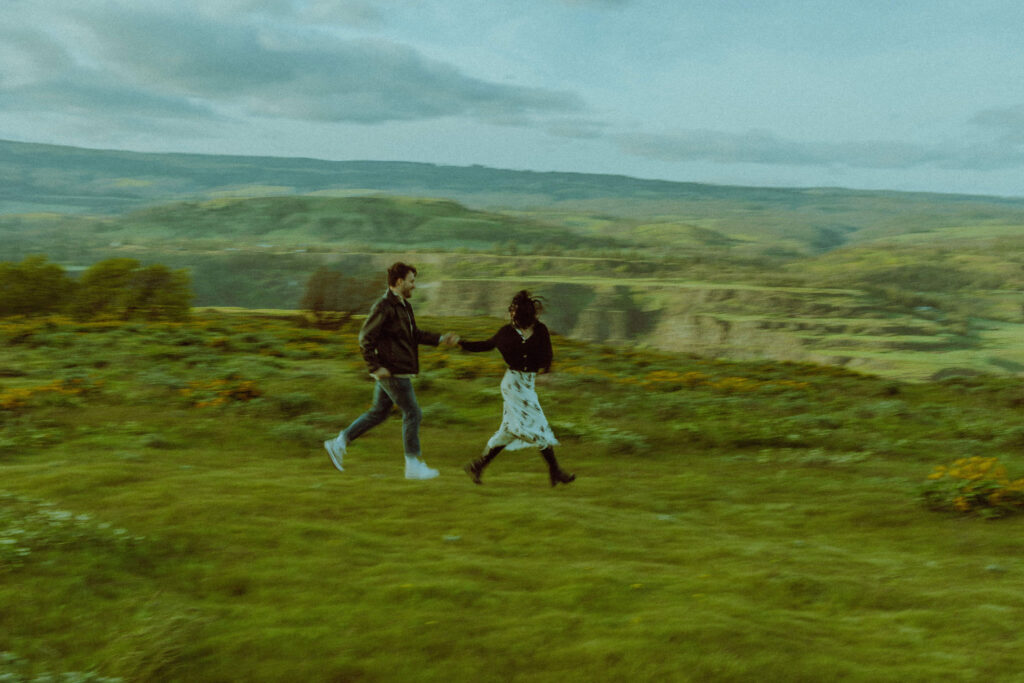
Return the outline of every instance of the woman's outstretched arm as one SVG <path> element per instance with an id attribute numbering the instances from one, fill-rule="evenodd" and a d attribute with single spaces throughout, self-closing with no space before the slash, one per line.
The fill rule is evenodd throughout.
<path id="1" fill-rule="evenodd" d="M 464 351 L 473 352 L 484 352 L 492 350 L 496 348 L 496 335 L 488 340 L 480 341 L 459 340 L 458 344 Z"/>

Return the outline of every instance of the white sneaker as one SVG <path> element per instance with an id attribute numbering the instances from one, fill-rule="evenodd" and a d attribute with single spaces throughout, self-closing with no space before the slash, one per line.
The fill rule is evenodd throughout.
<path id="1" fill-rule="evenodd" d="M 439 470 L 428 467 L 422 459 L 406 456 L 406 461 L 405 478 L 412 480 L 422 480 L 431 479 L 439 476 Z"/>
<path id="2" fill-rule="evenodd" d="M 324 441 L 324 446 L 328 453 L 331 461 L 339 471 L 343 471 L 342 461 L 347 449 L 347 441 L 344 434 L 340 434 L 337 438 Z"/>

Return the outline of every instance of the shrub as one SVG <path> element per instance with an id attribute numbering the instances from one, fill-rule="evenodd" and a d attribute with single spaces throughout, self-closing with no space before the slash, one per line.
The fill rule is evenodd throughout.
<path id="1" fill-rule="evenodd" d="M 35 403 L 34 399 L 40 396 L 77 396 L 98 393 L 102 384 L 98 382 L 92 382 L 89 378 L 76 376 L 56 380 L 46 385 L 22 387 L 0 391 L 0 410 L 15 411 L 26 408 Z"/>
<path id="2" fill-rule="evenodd" d="M 320 407 L 320 403 L 319 399 L 312 395 L 307 393 L 288 393 L 277 398 L 277 402 L 280 409 L 283 414 L 290 417 L 294 417 L 308 413 Z"/>
<path id="3" fill-rule="evenodd" d="M 1024 427 L 1020 426 L 1016 426 L 1008 429 L 1003 432 L 1000 439 L 1001 444 L 1007 447 L 1024 448 Z"/>
<path id="4" fill-rule="evenodd" d="M 466 363 L 460 363 L 450 367 L 451 376 L 457 379 L 464 380 L 475 379 L 480 376 L 480 368 Z"/>
<path id="5" fill-rule="evenodd" d="M 677 444 L 686 444 L 692 447 L 701 448 L 711 448 L 719 445 L 719 440 L 714 435 L 706 433 L 696 426 L 687 424 L 673 426 L 673 433 L 674 439 Z"/>
<path id="6" fill-rule="evenodd" d="M 199 408 L 224 405 L 230 402 L 246 402 L 260 396 L 264 393 L 252 381 L 237 379 L 218 379 L 209 381 L 197 381 L 189 382 L 188 386 L 180 390 L 180 394 L 185 397 L 190 406 Z"/>
<path id="7" fill-rule="evenodd" d="M 0 262 L 0 316 L 45 314 L 58 311 L 64 308 L 69 297 L 74 288 L 74 284 L 61 267 L 47 262 L 46 256 L 30 256 L 20 263 Z"/>
<path id="8" fill-rule="evenodd" d="M 558 440 L 562 442 L 571 440 L 576 441 L 582 440 L 585 435 L 585 429 L 576 423 L 568 421 L 551 420 L 550 425 L 552 430 Z"/>
<path id="9" fill-rule="evenodd" d="M 339 424 L 339 419 L 337 415 L 333 414 L 318 412 L 309 412 L 302 415 L 299 419 L 303 424 L 320 429 L 330 431 L 337 431 Z"/>
<path id="10" fill-rule="evenodd" d="M 304 444 L 318 444 L 324 439 L 324 434 L 322 430 L 306 424 L 304 423 L 280 423 L 269 430 L 269 435 L 273 440 Z"/>
<path id="11" fill-rule="evenodd" d="M 125 529 L 114 528 L 111 524 L 94 520 L 89 514 L 78 514 L 60 508 L 53 503 L 24 497 L 0 491 L 0 537 L 4 542 L 0 544 L 0 573 L 9 569 L 16 569 L 30 562 L 37 551 L 59 548 L 80 548 L 107 552 L 118 551 L 131 555 L 145 541 L 145 537 L 131 535 Z"/>
<path id="12" fill-rule="evenodd" d="M 0 411 L 0 454 L 12 453 L 24 453 L 36 448 L 48 446 L 60 442 L 64 437 L 64 431 L 59 425 L 52 421 L 29 419 L 8 411 Z"/>
<path id="13" fill-rule="evenodd" d="M 179 445 L 160 434 L 150 433 L 142 436 L 140 440 L 141 445 L 146 448 L 165 450 L 178 448 Z"/>
<path id="14" fill-rule="evenodd" d="M 938 466 L 921 488 L 920 496 L 925 505 L 931 509 L 981 515 L 990 518 L 1001 517 L 1024 510 L 1024 478 L 1010 479 L 1005 468 L 995 457 L 975 457 L 957 459 L 951 466 Z"/>
<path id="15" fill-rule="evenodd" d="M 84 272 L 79 282 L 71 307 L 74 316 L 80 320 L 105 317 L 125 320 L 134 319 L 159 320 L 183 320 L 188 317 L 192 298 L 189 275 L 185 270 L 173 271 L 160 264 L 144 267 L 135 259 L 115 258 L 96 263 Z"/>
<path id="16" fill-rule="evenodd" d="M 338 329 L 347 323 L 353 311 L 361 311 L 369 308 L 375 299 L 380 296 L 380 283 L 375 279 L 345 277 L 341 273 L 326 267 L 322 267 L 313 273 L 307 283 L 305 292 L 300 304 L 301 309 L 312 313 L 317 327 L 324 329 Z"/>
<path id="17" fill-rule="evenodd" d="M 186 382 L 182 379 L 169 374 L 159 369 L 155 369 L 142 372 L 137 375 L 137 380 L 139 385 L 174 392 L 179 392 L 187 386 Z"/>
<path id="18" fill-rule="evenodd" d="M 421 406 L 424 423 L 439 425 L 464 424 L 468 424 L 470 421 L 457 410 L 444 402 L 437 401 Z"/>
<path id="19" fill-rule="evenodd" d="M 636 454 L 644 452 L 649 448 L 646 439 L 641 435 L 626 431 L 609 427 L 606 427 L 596 431 L 595 440 L 604 447 L 605 451 L 610 454 Z"/>

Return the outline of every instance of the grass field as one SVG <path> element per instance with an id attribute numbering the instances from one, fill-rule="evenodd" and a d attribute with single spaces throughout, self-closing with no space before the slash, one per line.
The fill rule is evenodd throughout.
<path id="1" fill-rule="evenodd" d="M 538 381 L 542 403 L 562 444 L 556 453 L 577 482 L 551 490 L 541 457 L 528 451 L 500 455 L 475 487 L 460 467 L 478 453 L 500 419 L 500 358 L 425 348 L 416 388 L 424 411 L 424 457 L 442 476 L 426 483 L 403 480 L 399 419 L 394 418 L 350 447 L 344 474 L 333 470 L 320 444 L 367 407 L 372 389 L 355 349 L 355 328 L 327 332 L 298 326 L 288 317 L 210 311 L 185 324 L 8 321 L 0 326 L 0 653 L 0 678 L 28 682 L 47 672 L 72 680 L 179 681 L 607 681 L 640 680 L 705 681 L 1024 681 L 1022 518 L 992 519 L 925 508 L 917 495 L 933 468 L 967 457 L 996 457 L 1016 476 L 1024 476 L 1024 390 L 1012 379 L 978 377 L 912 385 L 825 367 L 778 363 L 733 363 L 588 345 L 556 337 L 556 372 Z M 424 319 L 421 326 L 479 338 L 500 324 L 490 319 Z"/>

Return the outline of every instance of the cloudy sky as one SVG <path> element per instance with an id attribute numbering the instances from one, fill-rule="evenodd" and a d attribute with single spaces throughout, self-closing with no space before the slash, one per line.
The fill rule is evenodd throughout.
<path id="1" fill-rule="evenodd" d="M 592 172 L 700 182 L 771 186 L 832 186 L 1024 196 L 1024 3 L 1013 0 L 355 0 L 0 0 L 0 138 L 98 148 L 348 159 L 401 160 L 520 169 Z"/>

